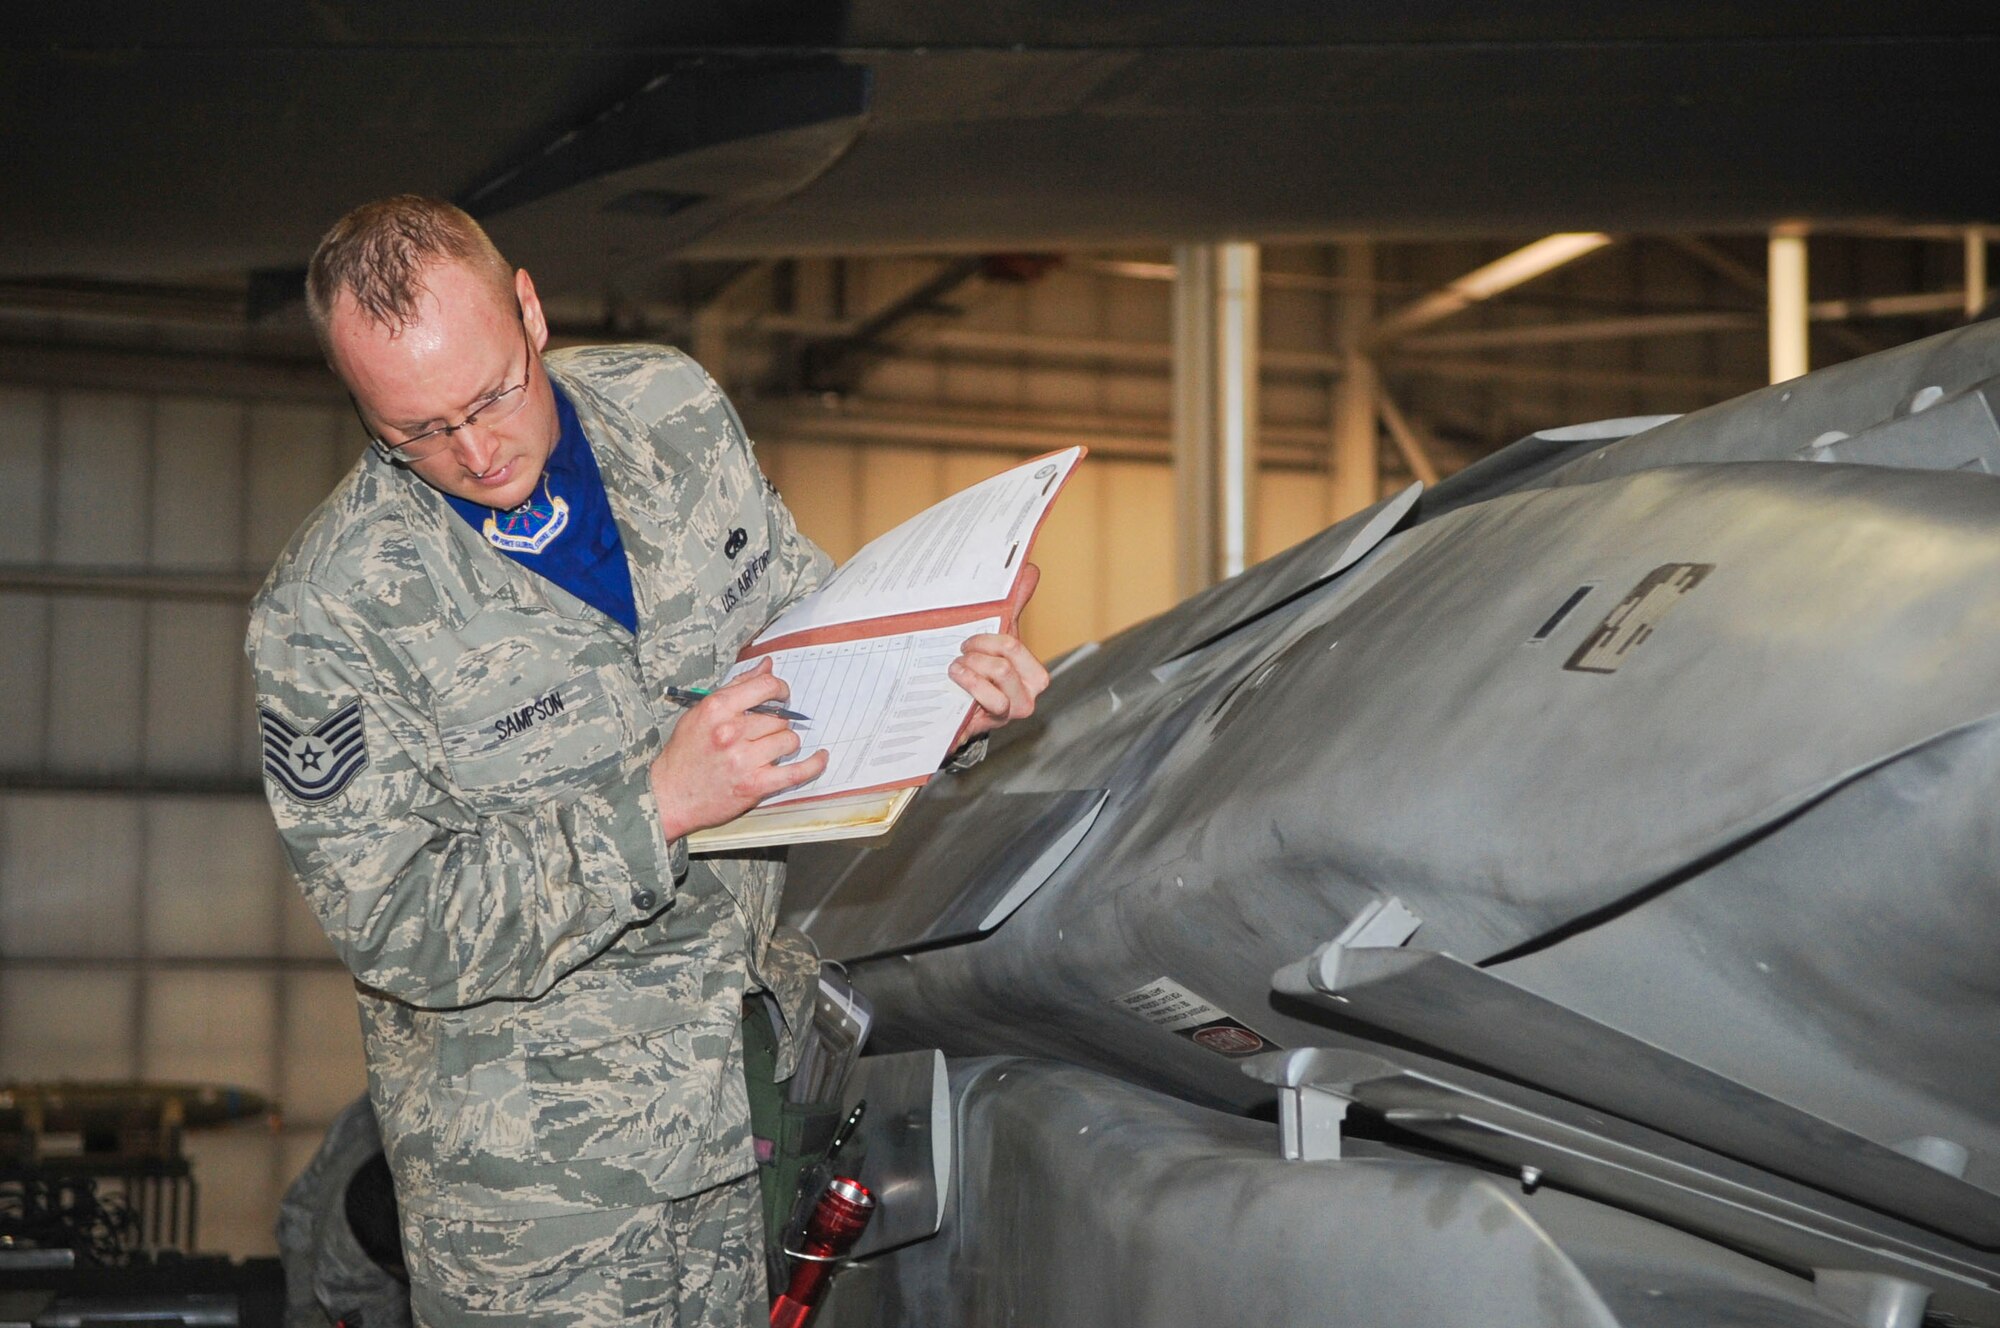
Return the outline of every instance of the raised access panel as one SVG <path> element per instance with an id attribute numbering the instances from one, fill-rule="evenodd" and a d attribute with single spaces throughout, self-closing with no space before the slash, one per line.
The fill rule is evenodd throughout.
<path id="1" fill-rule="evenodd" d="M 926 787 L 888 837 L 858 850 L 853 842 L 810 845 L 794 851 L 791 863 L 793 921 L 813 938 L 825 958 L 847 961 L 969 939 L 995 928 L 1051 876 L 1086 833 L 1106 797 L 1102 789 L 990 794 L 978 800 L 978 815 L 954 815 L 976 800 L 949 792 L 949 777 Z"/>

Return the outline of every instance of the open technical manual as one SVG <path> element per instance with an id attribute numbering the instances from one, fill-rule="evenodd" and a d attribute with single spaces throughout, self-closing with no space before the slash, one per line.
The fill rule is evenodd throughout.
<path id="1" fill-rule="evenodd" d="M 829 754 L 828 768 L 813 781 L 775 796 L 733 822 L 689 836 L 690 851 L 701 852 L 882 834 L 889 829 L 921 785 L 939 770 L 973 710 L 972 700 L 949 677 L 948 668 L 970 635 L 1014 630 L 1022 605 L 1023 575 L 1036 534 L 1085 449 L 1075 447 L 1036 458 L 962 490 L 867 544 L 814 592 L 791 606 L 750 643 L 726 677 L 732 680 L 767 658 L 791 689 L 787 706 L 811 718 L 795 725 L 803 741 L 798 760 L 824 748 Z"/>

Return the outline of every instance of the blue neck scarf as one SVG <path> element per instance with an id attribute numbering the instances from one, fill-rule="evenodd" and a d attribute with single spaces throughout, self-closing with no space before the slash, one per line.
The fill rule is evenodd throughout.
<path id="1" fill-rule="evenodd" d="M 522 506 L 503 512 L 447 493 L 450 505 L 499 551 L 591 605 L 636 635 L 637 615 L 629 567 L 593 449 L 584 434 L 574 408 L 562 389 L 551 381 L 561 431 L 536 492 Z"/>

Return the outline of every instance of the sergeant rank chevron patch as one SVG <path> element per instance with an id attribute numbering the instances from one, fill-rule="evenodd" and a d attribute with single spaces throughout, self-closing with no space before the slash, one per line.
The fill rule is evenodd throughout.
<path id="1" fill-rule="evenodd" d="M 342 791 L 367 762 L 361 706 L 359 699 L 347 704 L 304 733 L 268 707 L 259 706 L 265 770 L 292 798 L 308 804 L 326 801 Z"/>

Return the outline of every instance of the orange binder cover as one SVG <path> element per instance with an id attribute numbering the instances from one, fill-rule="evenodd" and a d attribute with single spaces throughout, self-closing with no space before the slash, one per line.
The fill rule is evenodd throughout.
<path id="1" fill-rule="evenodd" d="M 739 654 L 739 667 L 778 652 L 911 635 L 998 618 L 1001 632 L 1013 632 L 1034 587 L 1025 574 L 1034 542 L 1056 499 L 1088 449 L 1079 446 L 1044 454 L 951 496 L 864 547 L 818 590 L 787 611 Z M 989 556 L 1000 556 L 1006 577 L 1004 592 L 996 597 L 929 605 L 920 609 L 845 617 L 838 608 L 826 609 L 814 604 L 859 567 L 861 576 L 882 580 L 884 551 L 891 555 L 917 544 L 921 561 L 933 568 L 952 559 L 978 561 L 980 550 L 967 546 L 991 524 L 1018 509 L 1021 520 L 1033 519 L 1021 528 L 1000 527 L 1006 543 L 986 549 Z M 922 772 L 899 779 L 858 784 L 842 783 L 823 791 L 781 795 L 745 815 L 800 806 L 812 802 L 921 786 L 959 743 L 977 708 L 968 696 L 953 739 Z M 872 589 L 853 597 L 865 604 L 893 597 L 894 591 Z M 922 600 L 938 580 L 950 581 L 949 576 L 933 578 L 901 598 Z M 810 625 L 798 630 L 784 630 L 788 620 L 806 618 Z M 999 495 L 994 502 L 978 502 L 982 489 Z M 810 728 L 802 730 L 807 752 L 814 750 Z M 794 703 L 811 712 L 815 708 L 795 695 Z M 815 713 L 815 723 L 832 719 Z M 813 617 L 834 620 L 811 623 Z"/>

